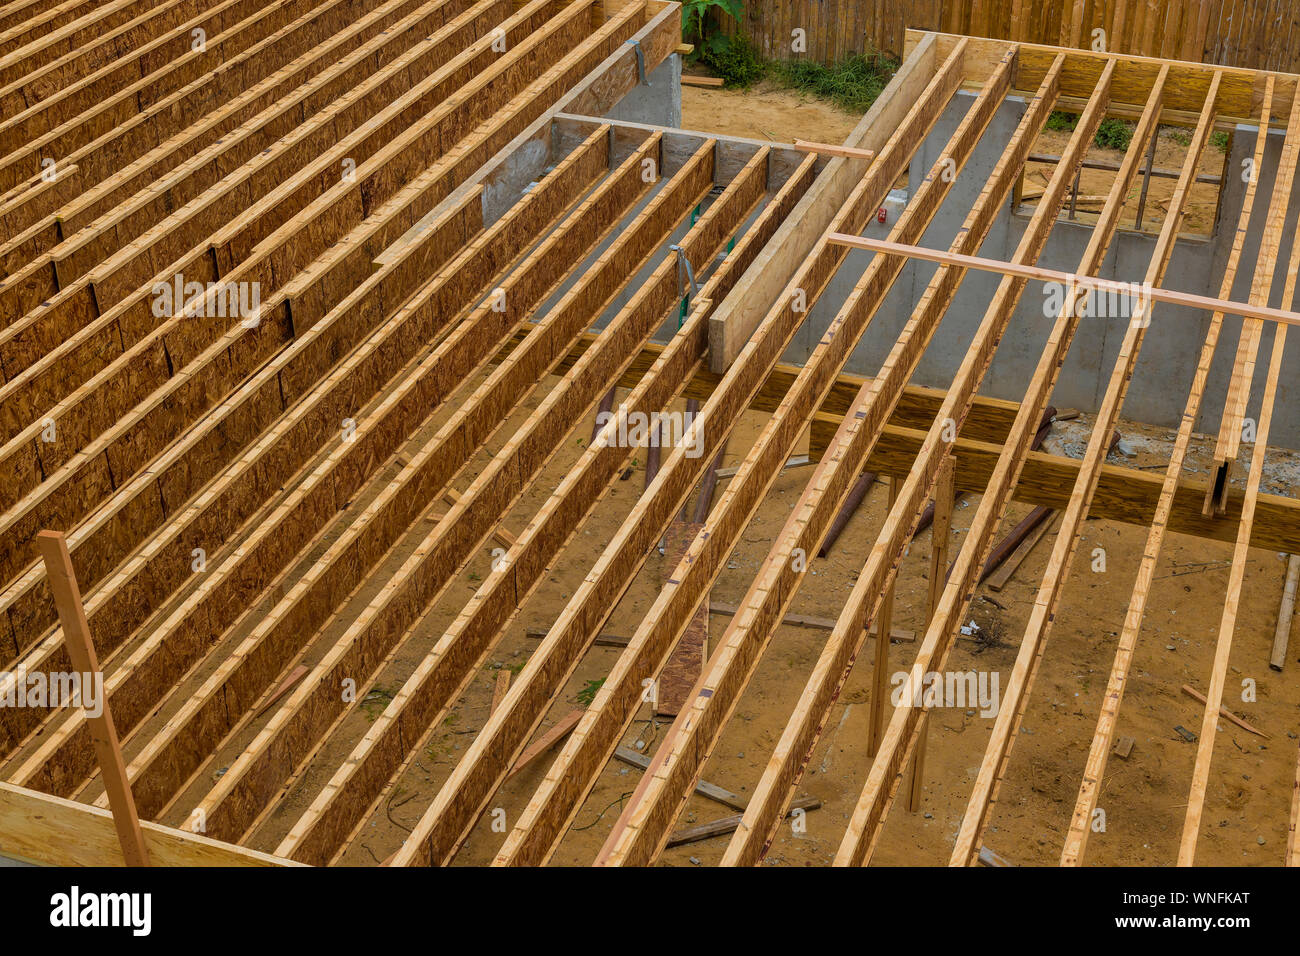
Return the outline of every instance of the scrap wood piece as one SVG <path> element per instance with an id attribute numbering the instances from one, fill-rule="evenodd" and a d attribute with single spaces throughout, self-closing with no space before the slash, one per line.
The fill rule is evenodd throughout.
<path id="1" fill-rule="evenodd" d="M 521 754 L 507 775 L 506 779 L 512 778 L 570 733 L 574 729 L 585 712 L 584 708 L 578 708 L 565 715 Z"/>
<path id="2" fill-rule="evenodd" d="M 718 473 L 726 456 L 729 436 L 723 441 L 710 467 L 701 483 L 699 494 L 692 517 L 693 522 L 703 524 L 707 519 L 716 490 L 718 479 Z"/>
<path id="3" fill-rule="evenodd" d="M 782 619 L 782 624 L 828 631 L 833 631 L 835 624 L 834 620 L 816 616 L 788 612 Z M 601 633 L 594 642 L 596 646 L 625 647 L 630 643 L 630 636 L 613 633 Z M 710 599 L 708 611 L 710 615 L 734 617 L 739 609 L 734 605 L 717 602 Z M 915 631 L 899 627 L 892 627 L 890 635 L 891 643 L 914 643 L 916 639 Z M 525 636 L 530 639 L 541 640 L 550 632 L 547 628 L 530 627 L 525 630 Z M 873 627 L 869 633 L 873 637 L 877 634 L 877 630 Z"/>
<path id="4" fill-rule="evenodd" d="M 725 81 L 723 78 L 698 76 L 683 74 L 681 78 L 681 82 L 684 86 L 707 87 L 721 87 L 725 85 Z"/>
<path id="5" fill-rule="evenodd" d="M 503 667 L 498 671 L 494 687 L 493 697 L 490 706 L 490 715 L 496 712 L 508 692 L 512 676 L 512 672 L 508 669 Z"/>
<path id="6" fill-rule="evenodd" d="M 630 636 L 608 633 L 601 633 L 593 643 L 598 646 L 625 647 L 630 643 Z M 527 628 L 525 634 L 527 638 L 538 640 L 543 639 L 549 633 L 549 629 L 537 628 Z"/>
<path id="7" fill-rule="evenodd" d="M 258 717 L 262 716 L 275 702 L 290 690 L 310 671 L 306 665 L 299 663 L 290 672 L 272 692 L 257 712 Z"/>
<path id="8" fill-rule="evenodd" d="M 695 792 L 735 810 L 742 812 L 746 809 L 747 803 L 743 798 L 721 787 L 700 779 L 695 786 Z M 652 758 L 625 746 L 618 746 L 615 751 L 616 759 L 642 770 L 648 770 Z"/>
<path id="9" fill-rule="evenodd" d="M 782 468 L 782 472 L 795 468 L 806 466 L 812 463 L 810 457 L 806 455 L 799 455 L 790 457 Z M 729 479 L 735 476 L 739 470 L 739 466 L 731 466 L 733 467 L 722 468 L 717 471 L 717 476 L 718 480 Z"/>
<path id="10" fill-rule="evenodd" d="M 669 848 L 713 838 L 734 832 L 740 825 L 743 816 L 738 814 L 725 817 L 706 823 L 680 829 L 672 833 L 666 845 Z M 818 798 L 804 797 L 792 801 L 786 816 L 792 816 L 795 812 L 816 810 L 821 807 L 821 802 Z"/>
<path id="11" fill-rule="evenodd" d="M 1134 737 L 1120 737 L 1115 743 L 1113 749 L 1115 756 L 1125 760 L 1129 759 L 1136 742 Z"/>
<path id="12" fill-rule="evenodd" d="M 1043 506 L 1036 506 L 1027 516 L 1018 523 L 1006 537 L 993 548 L 980 574 L 980 582 L 984 581 L 1024 544 L 1037 527 L 1044 523 L 1049 516 L 1055 514 L 1054 510 Z"/>
<path id="13" fill-rule="evenodd" d="M 43 529 L 37 535 L 38 547 L 46 569 L 46 577 L 54 598 L 63 633 L 66 653 L 76 672 L 86 680 L 102 675 L 64 533 Z M 93 717 L 88 709 L 86 717 L 125 862 L 129 866 L 150 866 L 150 860 L 108 701 L 100 700 L 99 715 Z M 86 700 L 78 693 L 73 702 L 84 707 Z"/>
<path id="14" fill-rule="evenodd" d="M 709 595 L 705 593 L 700 605 L 690 620 L 660 673 L 654 695 L 654 710 L 657 715 L 676 716 L 689 700 L 691 692 L 702 672 L 707 654 Z M 667 531 L 665 552 L 669 559 L 668 566 L 675 569 L 685 555 L 691 543 L 703 527 L 701 523 L 674 520 Z"/>
<path id="15" fill-rule="evenodd" d="M 1044 521 L 1019 543 L 1011 553 L 1006 557 L 1001 565 L 988 574 L 986 583 L 991 591 L 1000 592 L 1006 585 L 1014 573 L 1040 541 L 1054 528 L 1057 512 L 1051 511 L 1051 520 Z"/>
<path id="16" fill-rule="evenodd" d="M 1270 658 L 1270 669 L 1277 671 L 1283 671 L 1294 615 L 1298 583 L 1300 583 L 1300 555 L 1292 554 L 1289 558 L 1284 588 Z"/>
<path id="17" fill-rule="evenodd" d="M 833 631 L 837 621 L 832 619 L 795 613 L 787 613 L 782 619 L 781 624 L 829 631 Z M 890 631 L 890 638 L 892 643 L 913 643 L 916 639 L 915 631 L 894 627 Z M 710 601 L 710 614 L 725 616 L 734 616 L 740 611 L 736 606 L 714 601 Z M 870 636 L 876 636 L 877 630 L 873 627 L 870 632 Z"/>
<path id="18" fill-rule="evenodd" d="M 614 385 L 603 397 L 599 404 L 597 413 L 593 421 L 592 433 L 587 445 L 593 444 L 600 432 L 602 424 L 602 416 L 606 416 L 606 424 L 608 420 L 608 416 L 612 411 L 614 402 L 616 397 L 617 385 Z"/>
<path id="19" fill-rule="evenodd" d="M 874 158 L 876 154 L 873 150 L 847 146 L 830 144 L 796 139 L 793 144 L 795 149 L 807 153 L 816 153 L 822 155 L 835 156 L 869 160 Z"/>
<path id="20" fill-rule="evenodd" d="M 864 471 L 856 481 L 828 530 L 818 551 L 818 557 L 825 558 L 829 553 L 831 548 L 860 506 L 867 493 L 878 477 L 874 472 Z"/>
<path id="21" fill-rule="evenodd" d="M 1252 733 L 1265 739 L 1271 739 L 1269 735 L 1259 730 L 1244 720 L 1238 717 L 1223 707 L 1219 707 L 1219 713 L 1223 718 Z M 1187 684 L 1183 684 L 1181 690 L 1188 696 L 1204 705 L 1207 704 L 1207 698 Z"/>
<path id="22" fill-rule="evenodd" d="M 1010 862 L 1005 858 L 986 847 L 981 847 L 978 856 L 978 861 L 980 865 L 988 867 L 1011 867 L 1015 865 Z"/>

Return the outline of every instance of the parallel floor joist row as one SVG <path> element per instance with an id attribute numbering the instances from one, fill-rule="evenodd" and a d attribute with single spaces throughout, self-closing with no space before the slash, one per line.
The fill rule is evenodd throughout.
<path id="1" fill-rule="evenodd" d="M 275 19 L 224 21 L 212 62 L 243 64 L 239 84 L 206 86 L 188 54 L 140 51 L 158 84 L 132 117 L 159 145 L 96 126 L 125 85 L 68 59 L 66 78 L 11 115 L 27 129 L 14 161 L 29 162 L 49 136 L 78 158 L 50 182 L 17 165 L 0 209 L 21 231 L 2 248 L 0 294 L 20 312 L 0 332 L 0 468 L 12 487 L 0 513 L 4 664 L 53 671 L 68 663 L 42 573 L 25 549 L 42 526 L 65 525 L 141 816 L 270 854 L 268 862 L 350 863 L 400 791 L 432 787 L 408 836 L 388 835 L 392 866 L 454 863 L 537 736 L 658 547 L 685 542 L 590 703 L 561 723 L 569 735 L 493 853 L 499 866 L 550 862 L 774 486 L 805 436 L 814 465 L 733 614 L 594 859 L 605 866 L 658 860 L 810 573 L 815 550 L 867 470 L 893 475 L 885 519 L 798 695 L 721 862 L 754 865 L 768 854 L 872 628 L 889 630 L 901 565 L 927 505 L 945 514 L 955 490 L 980 495 L 944 582 L 932 566 L 931 601 L 907 671 L 913 682 L 945 666 L 1011 501 L 1058 509 L 1061 521 L 951 856 L 955 865 L 978 859 L 1087 518 L 1111 518 L 1151 529 L 1062 861 L 1080 862 L 1156 560 L 1167 530 L 1235 544 L 1179 859 L 1194 860 L 1249 547 L 1300 551 L 1300 505 L 1260 489 L 1286 334 L 1275 327 L 1246 488 L 1188 479 L 1182 468 L 1225 313 L 1212 317 L 1169 466 L 1161 476 L 1105 462 L 1155 303 L 1127 326 L 1081 460 L 1033 449 L 1079 324 L 1078 294 L 1062 303 L 1022 400 L 997 402 L 979 394 L 1102 119 L 1132 116 L 1137 126 L 1074 273 L 1099 275 L 1145 153 L 1163 121 L 1192 126 L 1191 142 L 1143 278 L 1161 287 L 1210 134 L 1238 118 L 1258 124 L 1257 167 L 1271 126 L 1287 136 L 1267 200 L 1249 183 L 1219 297 L 1228 299 L 1239 268 L 1251 268 L 1250 306 L 1293 308 L 1296 262 L 1277 263 L 1299 155 L 1300 89 L 1294 77 L 914 32 L 900 73 L 845 144 L 857 151 L 824 159 L 774 146 L 598 118 L 677 46 L 676 7 L 657 3 L 390 1 L 343 25 L 328 2 L 277 5 Z M 1008 95 L 1027 99 L 955 234 L 875 376 L 843 374 L 906 264 L 900 255 L 874 255 L 802 367 L 780 365 L 781 356 L 848 258 L 838 234 L 858 235 L 954 103 L 963 108 L 889 233 L 891 242 L 916 247 L 954 192 Z M 1053 109 L 1081 114 L 949 385 L 936 390 L 910 381 L 1000 216 Z M 87 720 L 78 710 L 0 709 L 0 776 L 60 799 L 107 807 Z M 891 709 L 885 699 L 890 641 L 876 640 L 870 676 L 873 755 L 835 862 L 869 863 L 911 762 L 918 794 L 929 704 Z M 561 562 L 588 569 L 446 774 L 429 779 L 419 761 Z M 149 315 L 153 282 L 184 269 L 211 281 L 259 282 L 266 291 L 258 324 L 203 320 L 217 293 L 181 294 L 178 315 Z M 630 503 L 620 494 L 635 450 L 620 439 L 630 421 L 691 401 L 694 414 Z M 1265 343 L 1263 319 L 1249 319 L 1236 342 L 1220 434 L 1244 418 Z M 767 416 L 712 508 L 687 509 L 749 409 Z M 183 129 L 157 103 L 221 90 L 214 104 Z M 591 556 L 579 554 L 581 529 L 615 508 L 616 526 Z M 43 129 L 41 118 L 91 89 L 78 124 Z M 1256 262 L 1240 261 L 1254 206 L 1265 223 Z M 127 176 L 98 166 L 119 147 L 132 166 Z M 360 724 L 356 704 L 375 693 L 387 704 Z M 395 23 L 421 24 L 427 40 L 395 40 Z M 314 56 L 307 38 L 332 44 L 334 62 Z"/>
<path id="2" fill-rule="evenodd" d="M 693 155 L 665 185 L 645 171 L 674 162 L 660 154 L 660 133 L 641 133 L 643 144 L 623 161 L 616 172 L 588 198 L 571 223 L 550 234 L 525 262 L 523 275 L 533 277 L 522 281 L 518 272 L 495 289 L 481 289 L 473 298 L 489 293 L 470 318 L 462 322 L 408 378 L 443 381 L 438 393 L 450 396 L 454 389 L 453 373 L 464 380 L 474 372 L 473 355 L 479 355 L 478 363 L 496 356 L 499 344 L 513 340 L 530 314 L 530 299 L 537 305 L 555 285 L 583 256 L 579 253 L 613 229 L 619 213 L 602 228 L 593 229 L 592 217 L 607 218 L 618 209 L 625 210 L 645 189 L 660 188 L 655 197 L 633 224 L 619 231 L 613 245 L 542 320 L 507 361 L 509 368 L 499 367 L 425 449 L 408 463 L 410 479 L 406 517 L 375 521 L 364 518 L 354 527 L 366 530 L 386 526 L 395 531 L 412 523 L 432 488 L 446 484 L 456 471 L 447 452 L 473 433 L 465 429 L 471 423 L 481 437 L 470 440 L 480 446 L 493 433 L 492 410 L 497 418 L 518 398 L 519 386 L 545 375 L 547 363 L 553 365 L 566 359 L 577 340 L 626 278 L 638 273 L 636 262 L 665 244 L 669 231 L 706 197 L 713 185 L 716 143 L 702 139 Z M 202 759 L 204 740 L 215 746 L 225 728 L 213 728 L 212 716 L 228 720 L 235 693 L 249 694 L 248 703 L 256 702 L 260 689 L 280 673 L 276 657 L 266 658 L 275 643 L 270 633 L 284 617 L 273 612 L 265 639 L 248 644 L 227 661 L 186 709 L 144 747 L 132 764 L 132 776 L 142 808 L 164 813 L 175 792 L 190 778 L 193 761 Z M 680 297 L 677 260 L 669 255 L 655 273 L 653 278 L 598 336 L 608 344 L 591 354 L 585 376 L 569 368 L 566 376 L 582 396 L 554 406 L 554 410 L 533 427 L 534 457 L 553 444 L 551 431 L 566 424 L 609 385 L 605 363 L 620 351 L 625 355 L 611 372 L 614 376 L 639 355 L 666 312 Z M 721 253 L 765 191 L 771 177 L 768 149 L 753 148 L 738 174 L 678 244 L 696 272 L 707 277 L 715 257 Z M 470 253 L 499 255 L 503 236 L 518 242 L 526 237 L 518 229 L 524 211 L 574 193 L 579 184 L 590 179 L 596 163 L 607 163 L 612 141 L 608 128 L 599 127 L 559 166 L 545 178 L 484 237 Z M 30 782 L 39 777 L 43 786 L 63 792 L 86 794 L 85 785 L 94 765 L 84 761 L 84 730 L 74 715 L 49 736 L 43 736 L 36 753 L 17 769 L 17 778 Z M 486 521 L 499 509 L 482 506 L 508 488 L 480 477 L 434 532 L 434 540 L 445 541 L 446 559 L 435 549 L 430 573 L 446 576 L 474 548 L 463 540 L 464 528 Z M 159 648 L 168 638 L 166 623 L 158 634 L 110 676 L 110 700 L 127 711 L 118 723 L 133 726 L 158 698 L 150 696 L 149 687 L 159 690 L 163 680 L 126 683 L 151 667 L 156 671 L 163 659 L 146 649 L 150 643 Z M 278 757 L 276 734 L 300 734 L 303 715 L 310 715 L 318 740 L 328 731 L 328 717 L 323 724 L 316 698 L 334 696 L 335 680 L 322 683 L 308 680 L 302 687 L 316 689 L 316 695 L 291 697 L 271 721 L 266 751 Z M 414 253 L 434 237 L 439 245 L 457 247 L 475 227 L 461 222 L 467 201 L 471 210 L 477 209 L 483 192 L 480 187 L 457 196 L 443 219 L 455 230 L 424 229 L 390 261 L 414 269 L 416 263 L 428 264 Z M 227 834 L 227 814 L 243 813 L 253 823 L 262 811 L 245 809 L 248 797 L 236 784 L 244 775 L 238 765 L 222 778 L 231 796 L 215 796 L 204 806 L 208 833 Z M 347 659 L 345 649 L 340 656 L 350 669 L 373 659 L 375 641 L 396 639 L 405 630 L 392 619 L 392 611 L 410 615 L 412 608 L 404 603 L 393 605 L 381 624 L 369 623 L 352 628 L 351 644 L 361 649 L 359 659 Z M 479 272 L 465 256 L 444 268 L 438 288 L 456 277 Z M 806 188 L 817 165 L 808 159 L 788 178 L 792 188 Z M 378 287 L 378 279 L 353 294 L 337 312 L 345 316 L 363 300 L 366 289 Z M 210 572 L 196 598 L 200 599 L 209 581 L 223 578 L 223 565 Z M 256 783 L 262 799 L 268 799 L 266 773 L 259 771 Z M 383 330 L 417 309 L 408 301 Z M 358 423 L 356 434 L 358 443 L 379 429 Z M 387 265 L 378 278 L 391 282 L 401 273 Z M 762 238 L 742 243 L 741 248 L 759 249 L 767 234 L 759 230 Z M 171 616 L 178 626 L 185 627 L 190 614 L 183 612 Z M 295 629 L 281 625 L 280 649 Z M 257 537 L 267 542 L 278 541 L 273 527 Z M 172 658 L 173 680 L 187 665 Z M 364 346 L 351 356 L 353 369 L 367 350 Z M 384 544 L 371 541 L 369 553 L 383 553 Z M 337 565 L 344 573 L 356 573 L 351 561 Z M 518 448 L 499 458 L 501 462 L 514 462 Z M 395 392 L 416 395 L 409 386 L 398 385 Z M 439 311 L 453 300 L 448 298 L 440 309 L 424 304 L 428 312 Z M 172 640 L 169 654 L 186 645 Z M 323 587 L 312 597 L 323 598 L 330 590 Z M 307 620 L 299 616 L 291 623 L 300 628 Z M 482 334 L 494 324 L 499 330 L 491 336 Z M 309 613 L 318 615 L 320 604 L 314 601 Z M 328 673 L 330 657 L 317 668 Z M 197 627 L 214 623 L 208 614 Z M 215 709 L 204 704 L 208 700 L 220 701 Z M 286 600 L 292 602 L 303 595 L 291 593 Z M 775 208 L 782 213 L 790 208 L 783 203 Z M 427 289 L 415 298 L 430 299 Z M 720 268 L 714 278 L 731 274 Z M 382 341 L 382 331 L 368 342 Z M 609 196 L 622 196 L 612 206 Z M 544 223 L 533 232 L 546 233 Z M 298 602 L 305 612 L 309 602 Z M 239 551 L 230 558 L 238 562 Z"/>

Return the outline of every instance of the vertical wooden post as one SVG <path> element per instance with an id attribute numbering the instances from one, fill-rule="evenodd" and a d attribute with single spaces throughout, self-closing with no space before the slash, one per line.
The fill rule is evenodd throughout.
<path id="1" fill-rule="evenodd" d="M 99 673 L 98 661 L 64 535 L 60 532 L 46 530 L 39 532 L 37 539 L 63 631 L 65 648 L 74 668 L 85 678 Z M 149 866 L 149 858 L 110 710 L 105 698 L 99 716 L 86 715 L 125 861 L 128 866 Z M 82 702 L 84 707 L 86 694 L 83 689 Z"/>
<path id="2" fill-rule="evenodd" d="M 927 623 L 932 619 L 946 583 L 952 517 L 955 500 L 954 476 L 955 472 L 955 459 L 950 455 L 943 460 L 936 481 L 934 496 L 934 518 L 932 526 L 932 547 L 929 571 L 929 585 Z M 908 797 L 908 810 L 916 813 L 920 807 L 921 788 L 924 777 L 924 764 L 928 731 L 928 714 L 923 714 L 918 725 L 918 738 L 912 761 Z"/>
<path id="3" fill-rule="evenodd" d="M 1270 669 L 1281 672 L 1284 667 L 1297 598 L 1297 586 L 1300 581 L 1300 555 L 1293 554 L 1289 556 L 1283 595 L 1280 606 L 1270 658 Z"/>
<path id="4" fill-rule="evenodd" d="M 1285 861 L 1286 867 L 1295 867 L 1300 866 L 1300 761 L 1298 761 L 1294 788 L 1293 789 L 1292 802 Z"/>
<path id="5" fill-rule="evenodd" d="M 875 625 L 875 652 L 870 709 L 869 755 L 875 756 L 885 729 L 885 702 L 888 695 L 888 662 L 893 613 L 897 582 L 897 574 L 887 589 L 879 619 Z M 891 474 L 889 481 L 888 507 L 891 511 L 897 499 L 899 478 Z"/>

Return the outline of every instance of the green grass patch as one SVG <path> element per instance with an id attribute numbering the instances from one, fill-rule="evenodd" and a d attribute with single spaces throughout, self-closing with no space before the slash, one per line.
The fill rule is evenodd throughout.
<path id="1" fill-rule="evenodd" d="M 1096 146 L 1109 149 L 1128 150 L 1136 126 L 1115 118 L 1105 118 L 1099 125 L 1093 141 Z M 1046 130 L 1061 132 L 1074 132 L 1081 116 L 1065 111 L 1052 111 L 1045 125 Z"/>
<path id="2" fill-rule="evenodd" d="M 1077 114 L 1061 111 L 1053 111 L 1049 116 L 1045 126 L 1046 130 L 1055 131 L 1071 132 L 1076 128 L 1079 118 Z"/>
<path id="3" fill-rule="evenodd" d="M 1102 121 L 1095 135 L 1094 140 L 1099 147 L 1124 151 L 1128 149 L 1133 137 L 1135 127 L 1121 120 L 1113 118 L 1107 118 Z"/>
<path id="4" fill-rule="evenodd" d="M 724 80 L 728 88 L 748 88 L 763 79 L 769 66 L 764 62 L 755 46 L 743 34 L 732 37 L 721 37 L 725 42 L 713 44 L 702 52 L 700 60 Z"/>
<path id="5" fill-rule="evenodd" d="M 747 89 L 766 78 L 779 86 L 823 100 L 851 113 L 865 113 L 889 83 L 899 66 L 898 62 L 876 51 L 851 56 L 831 66 L 807 60 L 766 61 L 753 43 L 741 33 L 730 37 L 713 36 L 699 53 L 698 60 L 723 79 L 728 88 Z"/>
<path id="6" fill-rule="evenodd" d="M 829 67 L 809 60 L 782 61 L 769 64 L 769 76 L 781 85 L 830 102 L 842 109 L 854 113 L 865 113 L 884 90 L 898 69 L 898 63 L 882 53 L 872 51 L 865 54 L 856 54 Z"/>
<path id="7" fill-rule="evenodd" d="M 588 707 L 592 704 L 597 693 L 603 685 L 604 679 L 586 681 L 584 687 L 577 692 L 576 697 L 576 702 L 584 707 Z"/>

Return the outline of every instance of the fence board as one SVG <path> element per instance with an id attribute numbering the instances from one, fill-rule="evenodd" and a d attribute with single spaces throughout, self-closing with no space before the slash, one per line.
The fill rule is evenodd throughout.
<path id="1" fill-rule="evenodd" d="M 1091 47 L 1094 28 L 1105 29 L 1108 50 L 1127 54 L 1203 61 L 1232 67 L 1300 72 L 1300 0 L 781 0 L 777 2 L 749 1 L 738 25 L 726 18 L 719 24 L 725 33 L 744 32 L 768 58 L 790 58 L 791 30 L 805 30 L 808 50 L 799 56 L 825 63 L 836 62 L 851 54 L 879 50 L 901 59 L 906 28 L 923 29 L 1035 43 Z"/>

